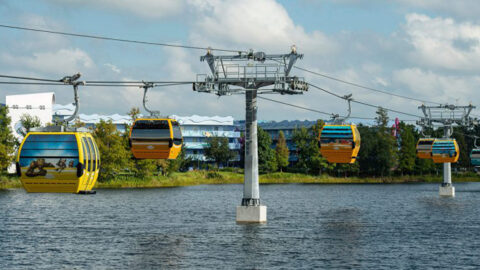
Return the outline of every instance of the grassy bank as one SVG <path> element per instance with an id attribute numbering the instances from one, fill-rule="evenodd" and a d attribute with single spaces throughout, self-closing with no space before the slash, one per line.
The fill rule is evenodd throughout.
<path id="1" fill-rule="evenodd" d="M 23 186 L 18 178 L 19 177 L 13 176 L 0 174 L 0 189 L 15 188 L 20 188 Z"/>
<path id="2" fill-rule="evenodd" d="M 189 186 L 207 184 L 238 184 L 243 183 L 243 174 L 231 172 L 217 172 L 195 171 L 196 172 L 175 173 L 168 177 L 154 177 L 145 179 L 129 178 L 122 180 L 110 180 L 103 182 L 98 182 L 96 188 L 107 188 L 160 187 Z M 374 178 L 350 177 L 346 178 L 340 177 L 333 177 L 326 175 L 317 176 L 294 173 L 274 173 L 268 174 L 260 175 L 260 183 L 265 184 L 287 184 L 291 183 L 322 184 L 370 184 L 393 183 L 433 183 L 442 181 L 442 176 L 410 176 L 382 177 Z M 454 182 L 480 182 L 480 176 L 469 175 L 469 176 L 452 175 Z"/>
<path id="3" fill-rule="evenodd" d="M 168 177 L 162 176 L 146 178 L 125 177 L 98 182 L 95 188 L 143 188 L 164 187 L 189 186 L 207 184 L 238 184 L 243 183 L 243 174 L 232 172 L 220 172 L 194 171 L 183 173 L 175 173 Z M 333 177 L 326 175 L 317 176 L 294 173 L 273 173 L 271 174 L 260 175 L 260 183 L 265 184 L 311 183 L 312 184 L 369 184 L 392 183 L 427 183 L 442 182 L 442 176 L 404 176 L 368 178 L 354 177 L 342 178 L 344 177 Z M 13 188 L 20 188 L 21 184 L 17 177 L 0 175 L 0 189 Z M 480 176 L 470 175 L 453 175 L 452 177 L 454 182 L 480 182 Z"/>

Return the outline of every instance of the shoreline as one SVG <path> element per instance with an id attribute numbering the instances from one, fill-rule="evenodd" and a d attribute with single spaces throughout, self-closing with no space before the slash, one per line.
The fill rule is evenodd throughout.
<path id="1" fill-rule="evenodd" d="M 174 187 L 203 185 L 216 184 L 243 184 L 243 174 L 231 172 L 201 171 L 194 171 L 183 173 L 174 173 L 170 176 L 155 176 L 142 179 L 133 177 L 121 177 L 117 179 L 97 182 L 93 189 L 133 188 L 151 188 Z M 334 177 L 326 175 L 317 176 L 293 173 L 272 173 L 259 176 L 260 184 L 392 184 L 415 183 L 441 183 L 443 177 L 439 176 L 411 176 L 373 177 Z M 23 188 L 20 181 L 17 177 L 0 176 L 0 190 L 4 189 Z M 468 175 L 453 175 L 453 182 L 480 182 L 480 176 Z"/>

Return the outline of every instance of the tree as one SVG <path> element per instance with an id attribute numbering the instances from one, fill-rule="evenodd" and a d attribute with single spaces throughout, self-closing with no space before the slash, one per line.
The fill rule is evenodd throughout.
<path id="1" fill-rule="evenodd" d="M 229 143 L 228 138 L 224 137 L 210 137 L 208 140 L 208 145 L 204 149 L 206 158 L 212 160 L 216 163 L 217 168 L 222 164 L 226 163 L 235 157 L 235 153 L 229 148 Z"/>
<path id="2" fill-rule="evenodd" d="M 138 107 L 134 107 L 132 108 L 131 108 L 129 112 L 127 114 L 131 117 L 132 121 L 134 121 L 139 117 L 140 113 L 140 111 Z"/>
<path id="3" fill-rule="evenodd" d="M 81 121 L 79 117 L 77 117 L 74 122 L 73 127 L 77 128 L 81 128 L 86 126 L 86 123 Z"/>
<path id="4" fill-rule="evenodd" d="M 287 146 L 285 137 L 283 132 L 279 131 L 277 142 L 275 150 L 276 152 L 276 156 L 277 166 L 280 170 L 282 173 L 282 169 L 288 166 L 289 162 L 289 150 Z"/>
<path id="5" fill-rule="evenodd" d="M 407 125 L 402 121 L 399 126 L 400 132 L 400 147 L 399 154 L 398 169 L 402 174 L 406 173 L 409 174 L 413 172 L 415 168 L 416 150 L 416 145 L 414 133 L 414 125 Z"/>
<path id="6" fill-rule="evenodd" d="M 272 141 L 270 135 L 260 127 L 257 128 L 258 148 L 258 161 L 259 171 L 263 173 L 268 173 L 273 172 L 277 170 L 277 166 L 276 155 L 275 150 L 271 147 Z"/>
<path id="7" fill-rule="evenodd" d="M 132 168 L 133 166 L 131 162 L 131 153 L 127 149 L 127 144 L 126 137 L 121 135 L 119 131 L 116 130 L 116 127 L 111 120 L 107 121 L 101 120 L 96 126 L 93 132 L 94 137 L 98 146 L 101 156 L 101 161 L 100 176 L 102 180 L 112 178 L 118 173 Z"/>
<path id="8" fill-rule="evenodd" d="M 329 164 L 325 158 L 320 154 L 318 143 L 320 131 L 323 128 L 324 122 L 320 120 L 314 125 L 308 129 L 304 127 L 299 128 L 294 130 L 292 138 L 297 150 L 298 161 L 296 165 L 297 170 L 301 171 L 305 173 L 310 173 L 321 174 L 325 170 L 331 170 L 335 164 Z"/>
<path id="9" fill-rule="evenodd" d="M 0 172 L 6 170 L 11 163 L 14 159 L 15 146 L 16 142 L 15 138 L 12 133 L 10 126 L 11 122 L 11 118 L 8 115 L 8 108 L 5 106 L 0 106 Z"/>
<path id="10" fill-rule="evenodd" d="M 25 137 L 29 131 L 33 128 L 37 127 L 41 127 L 41 121 L 39 117 L 35 115 L 34 116 L 27 114 L 23 114 L 20 118 L 20 122 L 22 126 L 22 127 L 17 130 L 18 133 L 22 135 L 22 137 Z"/>
<path id="11" fill-rule="evenodd" d="M 397 151 L 395 138 L 391 135 L 391 129 L 387 127 L 388 123 L 388 114 L 386 110 L 380 107 L 377 111 L 376 124 L 377 122 L 376 143 L 374 146 L 374 150 L 372 154 L 376 157 L 375 173 L 382 176 L 390 174 L 391 170 L 395 165 Z"/>

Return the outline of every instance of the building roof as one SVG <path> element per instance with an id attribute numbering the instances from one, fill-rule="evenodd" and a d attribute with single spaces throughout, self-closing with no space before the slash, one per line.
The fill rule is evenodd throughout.
<path id="1" fill-rule="evenodd" d="M 81 122 L 83 122 L 87 124 L 92 123 L 94 124 L 100 122 L 100 120 L 108 121 L 111 120 L 115 124 L 131 124 L 131 117 L 127 115 L 121 115 L 117 114 L 109 115 L 93 114 L 89 115 L 83 114 L 79 114 L 78 116 Z M 53 115 L 68 116 L 74 113 L 75 107 L 73 104 L 62 105 L 60 104 L 55 104 L 53 107 Z"/>
<path id="2" fill-rule="evenodd" d="M 227 125 L 232 126 L 234 125 L 234 121 L 233 117 L 229 116 L 224 117 L 218 116 L 201 116 L 197 115 L 187 116 L 182 116 L 172 115 L 171 118 L 173 118 L 177 120 L 181 125 Z"/>
<path id="3" fill-rule="evenodd" d="M 316 121 L 300 120 L 295 120 L 291 121 L 287 120 L 276 122 L 278 121 L 258 121 L 258 126 L 265 130 L 292 130 L 298 128 L 304 127 L 308 128 L 312 126 L 316 123 Z M 235 121 L 236 124 L 240 130 L 245 130 L 244 125 L 245 121 L 243 120 L 239 120 L 241 121 Z"/>

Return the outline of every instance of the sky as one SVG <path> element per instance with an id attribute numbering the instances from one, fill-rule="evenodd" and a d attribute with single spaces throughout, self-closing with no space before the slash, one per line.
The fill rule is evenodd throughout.
<path id="1" fill-rule="evenodd" d="M 0 24 L 147 41 L 232 49 L 262 51 L 266 53 L 289 53 L 291 45 L 296 45 L 298 52 L 305 56 L 297 62 L 297 66 L 355 83 L 393 93 L 440 103 L 480 105 L 479 76 L 480 53 L 480 1 L 472 0 L 297 0 L 177 0 L 173 1 L 151 0 L 0 0 Z M 209 74 L 208 65 L 199 59 L 206 51 L 113 42 L 22 31 L 0 28 L 0 74 L 58 79 L 79 72 L 84 80 L 181 80 L 194 81 L 198 74 Z M 240 95 L 218 97 L 214 95 L 194 92 L 191 85 L 153 89 L 149 93 L 149 106 L 167 115 L 232 116 L 237 119 L 244 119 L 245 99 Z M 81 114 L 125 114 L 131 107 L 142 107 L 142 90 L 134 88 L 108 88 L 84 87 L 80 90 Z M 356 100 L 418 115 L 421 103 L 358 88 L 294 69 L 290 74 L 305 78 L 308 82 L 328 89 L 340 95 L 352 94 Z M 347 102 L 311 88 L 305 95 L 289 95 L 267 96 L 272 99 L 331 113 L 346 114 Z M 326 116 L 317 113 L 293 108 L 264 100 L 259 100 L 258 118 L 262 120 L 315 120 Z M 5 102 L 5 95 L 55 91 L 57 103 L 65 104 L 73 102 L 73 91 L 70 87 L 0 85 L 0 102 Z M 375 108 L 352 104 L 352 115 L 364 117 L 375 117 Z M 389 113 L 389 117 L 412 120 L 416 117 Z"/>

